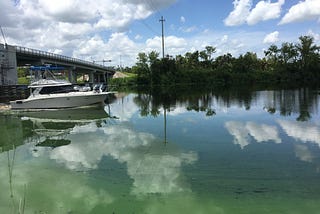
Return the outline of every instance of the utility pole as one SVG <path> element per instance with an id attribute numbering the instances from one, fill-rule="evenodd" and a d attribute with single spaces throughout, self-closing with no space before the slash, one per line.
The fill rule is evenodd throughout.
<path id="1" fill-rule="evenodd" d="M 164 24 L 165 20 L 162 15 L 161 18 L 159 21 L 161 22 L 162 26 L 162 57 L 164 58 L 165 57 L 164 50 Z"/>

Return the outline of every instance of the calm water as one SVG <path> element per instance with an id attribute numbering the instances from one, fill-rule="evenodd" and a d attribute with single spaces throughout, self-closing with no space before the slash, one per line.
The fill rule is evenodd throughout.
<path id="1" fill-rule="evenodd" d="M 99 108 L 29 113 L 0 114 L 0 213 L 89 213 L 137 213 L 159 214 L 168 213 L 226 214 L 243 213 L 309 213 L 320 213 L 320 98 L 319 91 L 303 89 L 274 91 L 206 91 L 194 93 L 175 91 L 171 93 L 137 94 L 119 94 L 109 105 Z"/>

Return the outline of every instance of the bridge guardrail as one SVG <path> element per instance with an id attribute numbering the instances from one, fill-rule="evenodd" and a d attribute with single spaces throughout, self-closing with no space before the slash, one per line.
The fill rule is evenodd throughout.
<path id="1" fill-rule="evenodd" d="M 78 63 L 80 64 L 98 67 L 104 69 L 109 69 L 114 70 L 110 67 L 109 67 L 92 62 L 79 59 L 58 54 L 56 54 L 48 52 L 30 48 L 19 46 L 15 46 L 16 52 L 19 53 L 24 53 L 33 55 L 38 56 L 45 57 L 51 59 L 58 60 L 62 60 L 74 63 Z"/>

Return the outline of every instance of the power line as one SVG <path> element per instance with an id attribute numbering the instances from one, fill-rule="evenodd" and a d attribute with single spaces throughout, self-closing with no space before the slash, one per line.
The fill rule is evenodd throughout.
<path id="1" fill-rule="evenodd" d="M 147 27 L 151 32 L 157 36 L 160 35 L 158 34 L 160 33 L 155 30 L 143 20 L 140 20 L 143 25 L 145 25 L 145 27 Z"/>

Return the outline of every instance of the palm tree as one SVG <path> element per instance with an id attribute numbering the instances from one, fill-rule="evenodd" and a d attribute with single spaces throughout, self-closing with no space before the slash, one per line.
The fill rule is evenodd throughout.
<path id="1" fill-rule="evenodd" d="M 298 55 L 297 49 L 293 43 L 289 43 L 285 42 L 286 43 L 283 43 L 281 48 L 280 50 L 282 62 L 286 65 L 290 63 L 295 63 Z"/>
<path id="2" fill-rule="evenodd" d="M 300 38 L 299 36 L 300 43 L 296 45 L 296 47 L 300 56 L 301 68 L 304 71 L 306 71 L 311 68 L 312 64 L 312 62 L 315 62 L 319 56 L 319 53 L 320 47 L 314 44 L 314 38 L 311 36 L 301 36 Z"/>

